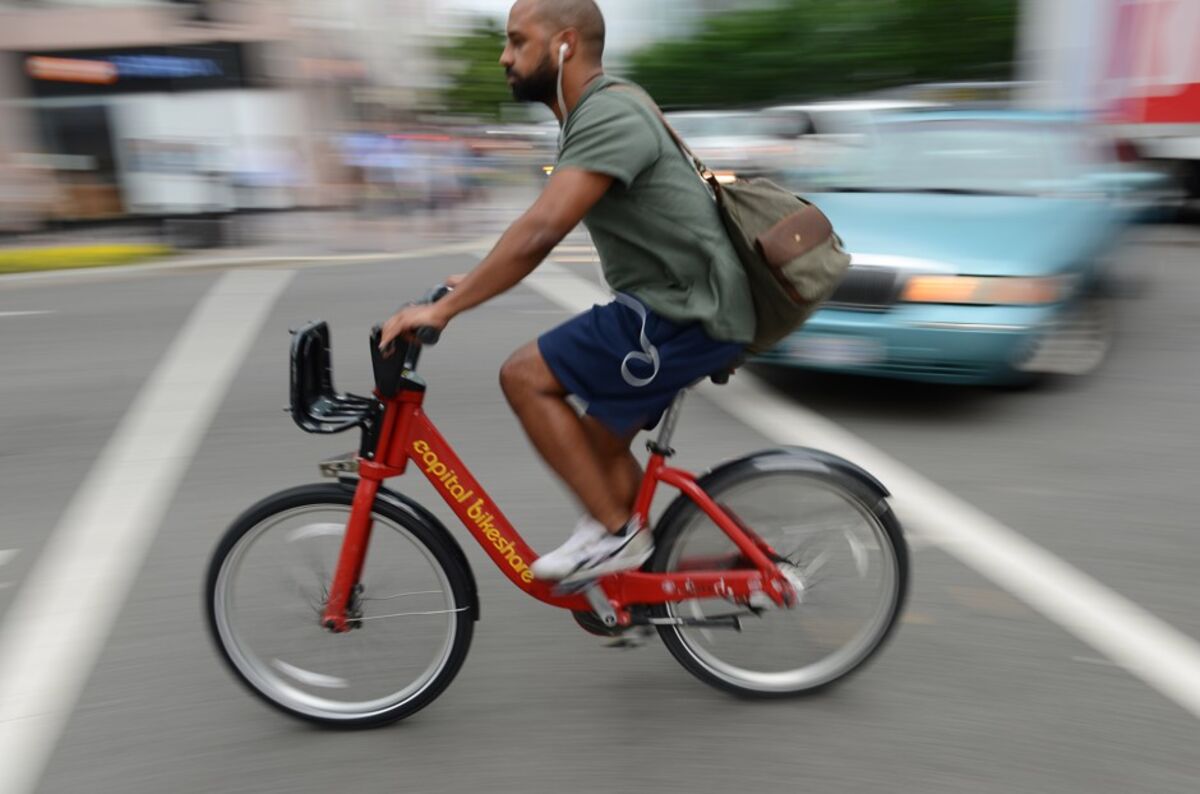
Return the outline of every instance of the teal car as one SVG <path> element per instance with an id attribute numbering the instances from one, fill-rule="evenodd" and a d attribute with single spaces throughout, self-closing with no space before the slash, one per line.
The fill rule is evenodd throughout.
<path id="1" fill-rule="evenodd" d="M 1136 214 L 1126 194 L 1138 181 L 1084 123 L 1062 116 L 1006 111 L 939 111 L 893 116 L 881 122 L 847 168 L 836 169 L 828 183 L 803 193 L 829 216 L 853 257 L 849 271 L 828 302 L 800 329 L 761 357 L 761 361 L 822 370 L 944 383 L 1001 384 L 1031 380 L 1044 373 L 1084 374 L 1099 364 L 1108 348 L 1110 330 L 1097 292 L 1103 260 Z"/>

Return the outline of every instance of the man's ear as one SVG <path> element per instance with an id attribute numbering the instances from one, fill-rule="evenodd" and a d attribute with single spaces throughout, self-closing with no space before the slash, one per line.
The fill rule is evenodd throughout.
<path id="1" fill-rule="evenodd" d="M 563 38 L 557 49 L 557 54 L 566 59 L 570 58 L 575 55 L 578 49 L 579 39 L 578 31 L 570 27 L 562 33 Z"/>

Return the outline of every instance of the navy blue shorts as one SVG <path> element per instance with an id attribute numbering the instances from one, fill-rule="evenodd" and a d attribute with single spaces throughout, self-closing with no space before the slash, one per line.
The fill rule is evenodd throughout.
<path id="1" fill-rule="evenodd" d="M 618 294 L 614 302 L 595 307 L 542 335 L 538 340 L 539 351 L 561 384 L 570 393 L 587 403 L 587 412 L 619 436 L 654 427 L 679 392 L 719 370 L 733 365 L 744 351 L 744 344 L 713 340 L 698 322 L 680 326 L 655 314 L 630 295 Z"/>

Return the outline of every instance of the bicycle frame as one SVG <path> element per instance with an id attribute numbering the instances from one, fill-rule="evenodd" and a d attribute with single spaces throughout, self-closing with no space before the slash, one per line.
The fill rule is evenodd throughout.
<path id="1" fill-rule="evenodd" d="M 564 593 L 556 589 L 556 583 L 536 580 L 529 568 L 537 557 L 481 486 L 423 411 L 424 390 L 402 390 L 394 398 L 380 399 L 384 405 L 383 421 L 373 459 L 359 459 L 359 478 L 346 531 L 322 622 L 332 632 L 348 631 L 354 619 L 347 611 L 362 571 L 370 539 L 372 507 L 383 480 L 406 473 L 409 463 L 416 465 L 508 579 L 526 593 L 550 605 L 576 611 L 593 611 L 593 604 L 583 593 Z M 678 400 L 664 419 L 664 431 L 653 445 L 635 505 L 636 514 L 646 521 L 659 483 L 674 487 L 694 502 L 733 542 L 748 566 L 735 569 L 691 570 L 672 573 L 620 572 L 595 581 L 616 615 L 618 626 L 628 626 L 633 621 L 627 606 L 660 604 L 699 598 L 723 598 L 739 604 L 762 603 L 763 595 L 780 608 L 795 605 L 797 593 L 772 560 L 773 551 L 707 495 L 691 473 L 667 466 L 669 440 L 677 417 Z"/>

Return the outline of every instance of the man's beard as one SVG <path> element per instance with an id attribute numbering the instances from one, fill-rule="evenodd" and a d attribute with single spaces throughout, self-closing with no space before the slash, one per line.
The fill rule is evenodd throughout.
<path id="1" fill-rule="evenodd" d="M 546 55 L 533 72 L 524 78 L 511 69 L 506 70 L 508 76 L 517 78 L 512 81 L 511 89 L 514 99 L 520 102 L 538 102 L 550 105 L 556 101 L 557 93 L 557 72 L 550 56 Z"/>

